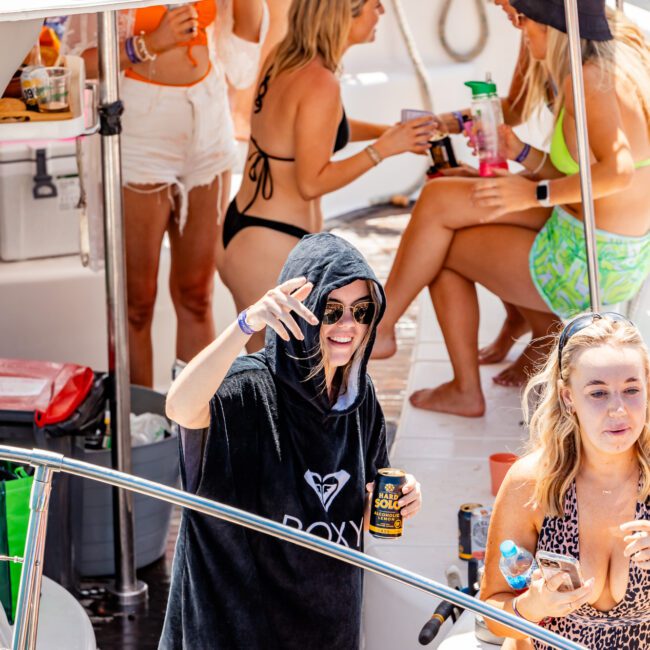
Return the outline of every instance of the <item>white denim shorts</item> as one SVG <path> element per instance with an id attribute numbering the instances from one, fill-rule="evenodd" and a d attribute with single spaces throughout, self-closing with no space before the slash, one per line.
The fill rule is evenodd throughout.
<path id="1" fill-rule="evenodd" d="M 234 168 L 237 162 L 237 155 L 233 123 L 228 102 L 227 87 L 221 71 L 213 67 L 204 79 L 192 86 L 171 86 L 148 83 L 122 76 L 120 91 L 124 107 L 121 141 L 122 151 L 122 173 L 124 185 L 138 191 L 133 185 L 147 184 L 166 185 L 177 192 L 180 204 L 179 225 L 181 232 L 187 219 L 187 194 L 197 186 L 208 185 L 223 172 Z"/>

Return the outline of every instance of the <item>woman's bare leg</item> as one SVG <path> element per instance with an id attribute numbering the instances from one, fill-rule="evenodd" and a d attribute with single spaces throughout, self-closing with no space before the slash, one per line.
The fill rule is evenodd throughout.
<path id="1" fill-rule="evenodd" d="M 176 221 L 170 224 L 169 231 L 171 249 L 170 292 L 177 316 L 176 355 L 179 360 L 188 362 L 214 339 L 215 333 L 212 305 L 216 259 L 217 215 L 217 203 L 220 192 L 219 185 L 223 182 L 222 201 L 226 201 L 230 174 L 226 172 L 212 181 L 209 185 L 195 187 L 188 193 L 188 218 L 181 234 Z"/>
<path id="2" fill-rule="evenodd" d="M 522 309 L 522 317 L 525 317 L 527 323 L 531 324 L 532 330 L 531 339 L 519 357 L 505 369 L 492 378 L 497 385 L 509 387 L 518 387 L 524 385 L 529 378 L 536 370 L 537 366 L 545 360 L 552 345 L 552 339 L 548 336 L 556 331 L 561 325 L 561 321 L 552 313 L 533 311 Z"/>
<path id="3" fill-rule="evenodd" d="M 503 303 L 506 313 L 506 317 L 503 323 L 500 331 L 494 341 L 479 351 L 479 364 L 492 364 L 501 362 L 506 356 L 516 341 L 522 336 L 530 331 L 530 326 L 525 319 L 518 308 L 508 303 Z"/>
<path id="4" fill-rule="evenodd" d="M 547 312 L 547 307 L 535 288 L 528 270 L 528 255 L 536 233 L 526 228 L 514 226 L 488 225 L 461 230 L 455 234 L 444 267 L 456 275 L 445 274 L 444 284 L 433 288 L 436 312 L 443 328 L 450 358 L 455 375 L 453 381 L 436 389 L 420 392 L 414 396 L 414 405 L 432 410 L 470 416 L 481 415 L 482 394 L 478 369 L 478 346 L 477 342 L 478 310 L 475 296 L 470 299 L 469 283 L 479 282 L 502 299 L 526 310 L 526 316 L 535 320 L 535 312 Z M 473 400 L 469 405 L 459 403 L 458 393 L 461 387 Z M 464 325 L 463 318 L 467 318 L 469 324 Z M 464 279 L 466 283 L 462 284 L 457 277 Z M 455 292 L 451 290 L 453 279 Z"/>
<path id="5" fill-rule="evenodd" d="M 386 358 L 392 356 L 396 349 L 394 331 L 395 325 L 408 306 L 421 290 L 432 283 L 442 268 L 455 232 L 461 229 L 479 225 L 488 214 L 488 210 L 476 207 L 471 203 L 471 192 L 477 180 L 466 178 L 445 178 L 431 181 L 425 185 L 415 206 L 408 225 L 403 235 L 385 287 L 387 298 L 387 310 L 378 329 L 377 339 L 373 348 L 373 358 Z M 528 211 L 506 215 L 499 219 L 498 223 L 517 225 L 536 231 L 540 229 L 550 214 L 550 209 L 536 208 Z"/>
<path id="6" fill-rule="evenodd" d="M 481 417 L 485 411 L 485 402 L 481 388 L 478 358 L 479 307 L 475 284 L 453 271 L 444 268 L 430 287 L 431 297 L 449 354 L 454 374 L 454 379 L 433 389 L 426 389 L 415 392 L 410 398 L 411 404 L 417 408 L 449 413 L 470 417 Z"/>
<path id="7" fill-rule="evenodd" d="M 125 237 L 127 285 L 127 300 L 129 343 L 130 377 L 132 383 L 149 387 L 153 385 L 153 356 L 151 336 L 151 326 L 157 290 L 157 280 L 162 240 L 169 221 L 172 207 L 169 197 L 169 189 L 166 185 L 155 191 L 159 185 L 137 185 L 134 189 L 124 188 Z"/>
<path id="8" fill-rule="evenodd" d="M 245 309 L 258 300 L 267 291 L 275 287 L 282 268 L 290 252 L 299 240 L 289 235 L 261 227 L 248 227 L 238 233 L 224 251 L 221 240 L 219 242 L 219 272 L 222 279 L 232 294 L 238 311 Z M 248 352 L 259 351 L 264 345 L 265 332 L 261 331 L 252 337 L 246 347 Z"/>

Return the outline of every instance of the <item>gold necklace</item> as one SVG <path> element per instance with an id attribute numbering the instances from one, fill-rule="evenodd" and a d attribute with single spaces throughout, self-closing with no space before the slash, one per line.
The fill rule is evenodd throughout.
<path id="1" fill-rule="evenodd" d="M 633 476 L 638 472 L 638 467 L 634 467 L 633 470 L 624 481 L 620 484 L 616 490 L 612 489 L 613 490 L 607 490 L 601 489 L 601 494 L 604 496 L 610 495 L 620 490 L 620 488 L 625 487 Z"/>

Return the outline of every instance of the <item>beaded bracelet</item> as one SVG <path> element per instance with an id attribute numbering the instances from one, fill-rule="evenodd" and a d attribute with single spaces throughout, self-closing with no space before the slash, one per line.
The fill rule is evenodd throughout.
<path id="1" fill-rule="evenodd" d="M 143 34 L 134 37 L 133 43 L 138 55 L 142 61 L 153 61 L 157 58 L 157 54 L 153 54 L 149 51 Z"/>
<path id="2" fill-rule="evenodd" d="M 516 162 L 521 164 L 526 159 L 529 154 L 531 150 L 531 146 L 530 145 L 526 143 L 521 151 L 517 156 L 515 159 Z"/>
<path id="3" fill-rule="evenodd" d="M 142 60 L 139 56 L 135 48 L 134 43 L 134 38 L 136 37 L 130 36 L 125 41 L 125 48 L 127 56 L 129 60 L 132 64 L 136 64 L 142 62 Z"/>
<path id="4" fill-rule="evenodd" d="M 246 335 L 250 336 L 256 333 L 256 331 L 252 329 L 246 321 L 247 310 L 243 310 L 237 317 L 237 322 L 241 331 Z"/>

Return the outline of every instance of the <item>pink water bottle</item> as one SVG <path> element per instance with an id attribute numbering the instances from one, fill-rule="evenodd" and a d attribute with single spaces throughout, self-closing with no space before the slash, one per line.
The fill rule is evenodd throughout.
<path id="1" fill-rule="evenodd" d="M 472 115 L 472 129 L 474 136 L 474 143 L 477 149 L 479 158 L 479 175 L 485 177 L 494 176 L 493 170 L 497 168 L 508 170 L 507 160 L 499 152 L 499 144 L 498 129 L 500 125 L 504 123 L 500 99 L 497 94 L 496 84 L 492 82 L 488 74 L 486 81 L 470 81 L 465 83 L 472 91 L 471 111 Z"/>

